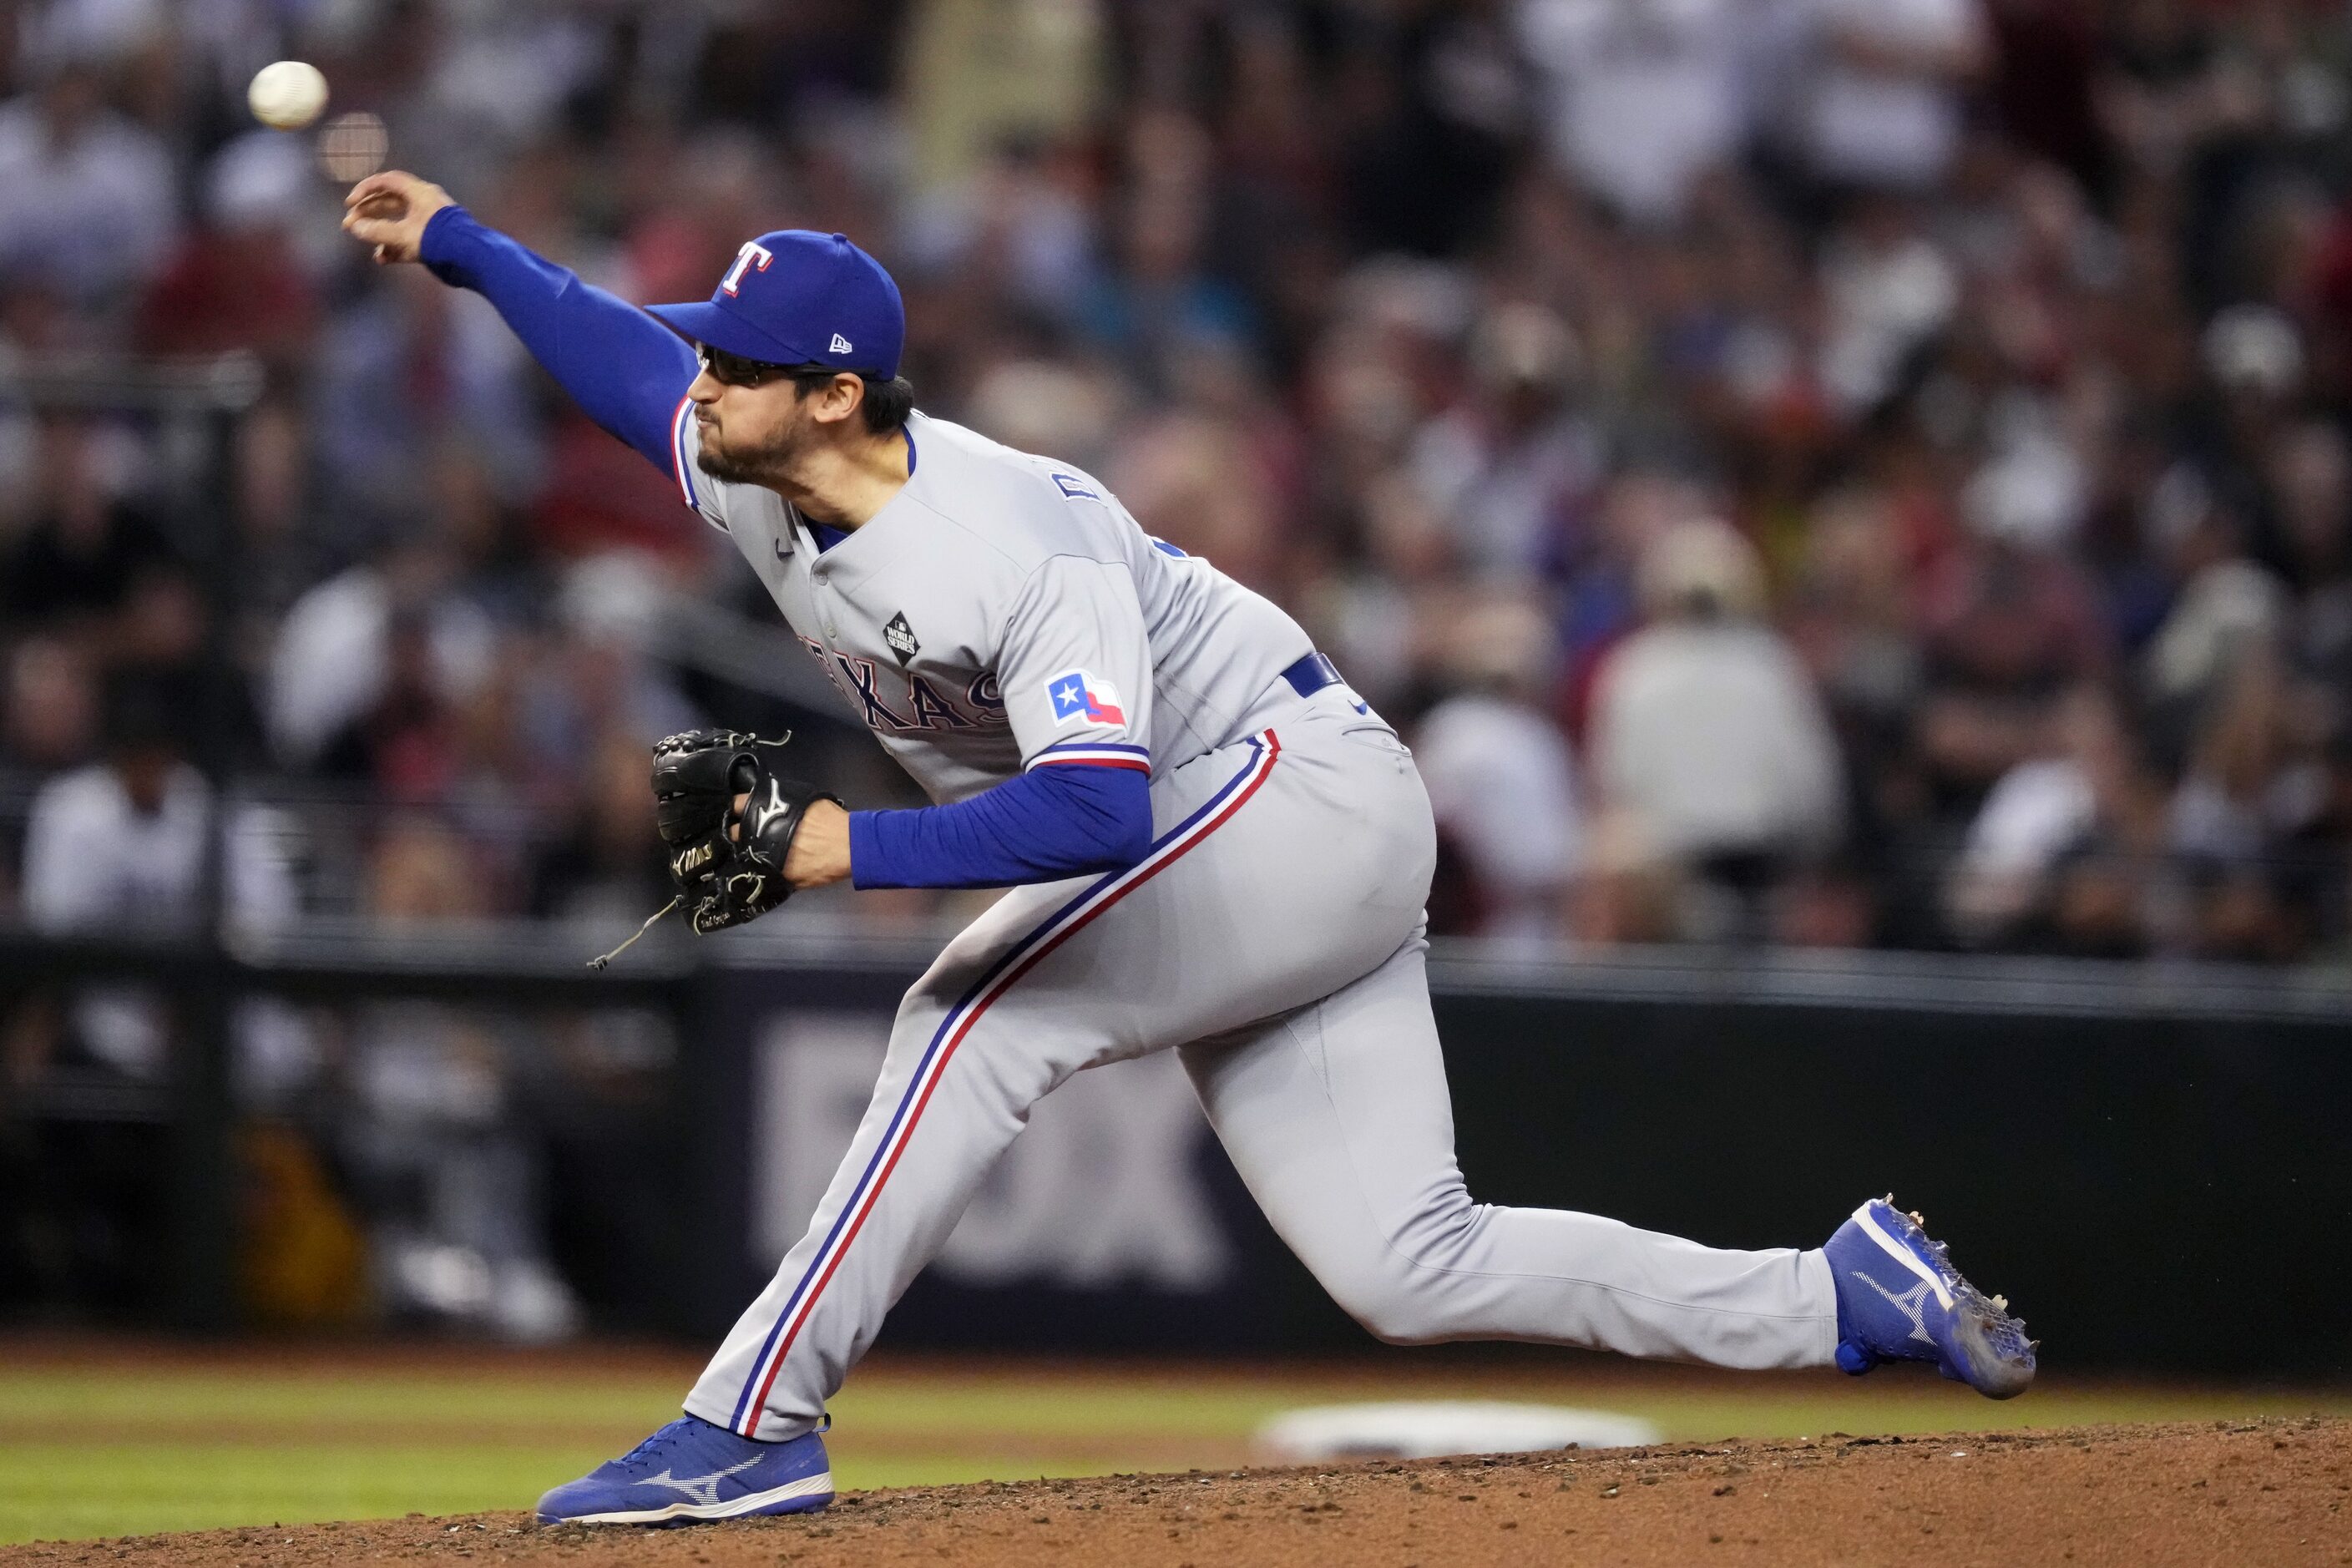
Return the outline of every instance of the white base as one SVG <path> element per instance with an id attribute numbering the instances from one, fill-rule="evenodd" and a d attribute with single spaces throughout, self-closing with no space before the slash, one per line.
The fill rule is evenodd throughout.
<path id="1" fill-rule="evenodd" d="M 1663 1440 L 1660 1431 L 1644 1420 L 1607 1411 L 1506 1402 L 1415 1401 L 1323 1406 L 1288 1411 L 1265 1423 L 1254 1436 L 1258 1452 L 1271 1461 L 1297 1464 L 1381 1457 L 1416 1458 L 1454 1455 L 1536 1451 L 1578 1447 L 1587 1449 L 1649 1445 Z"/>

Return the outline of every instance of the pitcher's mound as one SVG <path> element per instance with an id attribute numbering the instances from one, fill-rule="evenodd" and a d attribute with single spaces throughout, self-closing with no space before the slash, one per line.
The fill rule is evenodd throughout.
<path id="1" fill-rule="evenodd" d="M 1963 1564 L 2337 1564 L 2352 1557 L 2352 1422 L 2317 1418 L 1906 1438 L 1852 1438 L 1835 1433 L 1797 1443 L 1731 1443 L 1276 1470 L 1220 1471 L 873 1492 L 845 1498 L 824 1514 L 661 1531 L 533 1527 L 520 1513 L 251 1530 L 0 1550 L 0 1564 L 177 1565 L 401 1563 L 601 1565 L 855 1565 L 929 1563 L 997 1568 L 1077 1565 L 1423 1564 L 1427 1568 L 1576 1563 L 1644 1565 Z"/>

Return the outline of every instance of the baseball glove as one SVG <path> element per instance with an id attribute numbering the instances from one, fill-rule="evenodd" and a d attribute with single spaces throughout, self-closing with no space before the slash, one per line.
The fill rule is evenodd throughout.
<path id="1" fill-rule="evenodd" d="M 698 730 L 668 736 L 654 747 L 652 778 L 659 832 L 667 848 L 669 868 L 693 930 L 703 934 L 751 921 L 783 903 L 793 889 L 782 872 L 793 838 L 811 802 L 837 797 L 773 773 L 770 765 L 790 737 L 771 742 L 733 730 Z M 734 805 L 737 795 L 750 796 L 740 815 Z"/>

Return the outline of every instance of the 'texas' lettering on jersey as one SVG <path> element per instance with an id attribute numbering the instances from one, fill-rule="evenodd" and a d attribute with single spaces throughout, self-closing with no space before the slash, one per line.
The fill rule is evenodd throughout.
<path id="1" fill-rule="evenodd" d="M 832 651 L 814 637 L 803 637 L 801 642 L 825 668 L 844 694 L 861 708 L 863 721 L 874 730 L 896 732 L 961 730 L 1004 723 L 1004 710 L 994 674 L 984 673 L 975 678 L 962 692 L 962 706 L 949 698 L 931 679 L 910 669 L 892 670 L 874 660 Z"/>

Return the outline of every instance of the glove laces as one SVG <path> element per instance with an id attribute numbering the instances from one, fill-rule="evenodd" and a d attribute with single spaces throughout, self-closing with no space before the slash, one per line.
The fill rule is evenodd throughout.
<path id="1" fill-rule="evenodd" d="M 682 895 L 675 895 L 670 901 L 646 920 L 637 931 L 609 952 L 587 961 L 587 967 L 601 973 L 624 952 L 647 933 L 655 923 L 678 908 L 682 899 Z"/>

